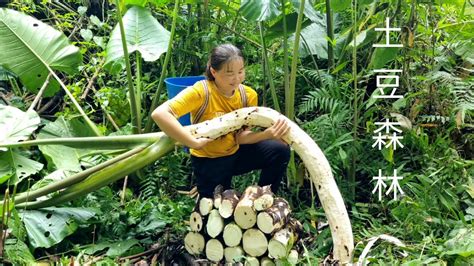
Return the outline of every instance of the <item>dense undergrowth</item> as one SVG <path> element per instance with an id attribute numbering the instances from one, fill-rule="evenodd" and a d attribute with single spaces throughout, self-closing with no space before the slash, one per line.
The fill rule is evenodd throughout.
<path id="1" fill-rule="evenodd" d="M 246 59 L 246 83 L 258 91 L 261 104 L 288 114 L 290 108 L 296 112 L 294 119 L 321 147 L 329 161 L 350 215 L 356 245 L 354 257 L 356 262 L 370 240 L 383 234 L 393 236 L 404 243 L 404 248 L 379 239 L 368 253 L 368 261 L 378 265 L 474 265 L 474 169 L 473 152 L 474 68 L 474 8 L 471 1 L 325 1 L 306 1 L 297 68 L 285 67 L 293 57 L 292 45 L 297 22 L 299 1 L 270 1 L 267 7 L 263 2 L 213 0 L 209 1 L 179 1 L 177 21 L 166 76 L 199 75 L 203 73 L 209 49 L 223 42 L 229 42 L 241 47 Z M 101 265 L 146 261 L 157 263 L 186 263 L 182 241 L 187 226 L 186 221 L 194 205 L 194 199 L 178 191 L 190 191 L 194 185 L 188 154 L 180 146 L 168 155 L 126 178 L 88 194 L 82 198 L 40 211 L 12 208 L 3 219 L 6 227 L 1 248 L 4 261 L 13 264 L 29 264 L 40 260 L 66 265 L 75 260 L 80 263 L 92 262 Z M 130 109 L 130 89 L 123 59 L 106 63 L 112 29 L 118 24 L 116 6 L 106 1 L 76 1 L 14 1 L 6 7 L 35 17 L 65 34 L 79 50 L 83 63 L 72 73 L 58 75 L 102 135 L 133 134 L 134 111 Z M 47 146 L 38 148 L 17 148 L 14 155 L 36 162 L 24 174 L 15 168 L 19 164 L 7 158 L 7 152 L 0 152 L 0 169 L 1 191 L 9 190 L 9 195 L 39 187 L 103 162 L 112 156 L 106 152 Z M 300 263 L 313 265 L 325 262 L 332 249 L 331 234 L 317 196 L 299 159 L 295 158 L 280 194 L 289 200 L 295 215 L 304 225 L 305 232 Z M 94 136 L 94 130 L 90 129 L 68 96 L 59 88 L 47 90 L 34 109 L 40 116 L 39 128 L 30 132 L 35 138 Z M 141 53 L 135 52 L 129 55 L 141 116 L 140 127 L 144 129 L 148 120 L 148 111 L 158 88 L 166 59 L 164 54 L 158 59 L 146 61 Z M 0 103 L 26 111 L 31 105 L 43 83 L 32 88 L 22 84 L 20 74 L 2 67 L 0 71 Z M 403 131 L 403 148 L 373 148 L 375 123 L 386 118 L 397 119 Z M 405 97 L 395 100 L 377 100 L 375 68 L 402 69 L 399 92 Z M 399 184 L 404 193 L 396 201 L 391 194 L 378 201 L 373 178 L 380 168 L 388 174 L 396 169 L 403 177 Z M 174 3 L 170 1 L 121 1 L 123 14 L 130 4 L 141 5 L 167 30 L 171 30 Z M 405 46 L 394 51 L 377 50 L 371 45 L 381 42 L 386 36 L 373 30 L 383 24 L 387 16 L 403 30 L 391 36 L 392 40 Z M 258 179 L 258 172 L 233 178 L 234 186 L 241 190 Z M 295 75 L 295 102 L 288 102 L 285 90 L 290 84 L 290 75 Z M 332 50 L 327 48 L 327 26 L 334 31 Z M 157 95 L 159 103 L 167 99 L 165 92 Z M 327 23 L 326 12 L 334 15 L 333 23 Z M 281 14 L 281 2 L 285 3 L 286 17 Z M 284 40 L 289 40 L 289 51 L 285 49 Z M 18 56 L 12 50 L 4 56 Z M 289 26 L 283 29 L 284 18 Z M 167 42 L 162 46 L 166 53 Z"/>

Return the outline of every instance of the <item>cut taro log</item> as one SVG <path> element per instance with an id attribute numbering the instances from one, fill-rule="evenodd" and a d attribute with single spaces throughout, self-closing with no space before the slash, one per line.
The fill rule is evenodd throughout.
<path id="1" fill-rule="evenodd" d="M 299 258 L 298 252 L 296 250 L 292 249 L 289 254 L 287 258 L 287 261 L 292 265 L 296 265 L 298 261 L 298 256 Z"/>
<path id="2" fill-rule="evenodd" d="M 260 211 L 265 210 L 272 206 L 274 201 L 274 195 L 272 191 L 271 192 L 271 187 L 272 186 L 268 185 L 262 187 L 261 192 L 259 197 L 255 199 L 254 203 L 254 207 L 256 211 Z"/>
<path id="3" fill-rule="evenodd" d="M 259 266 L 260 264 L 258 259 L 254 257 L 246 257 L 246 259 L 244 265 L 245 266 Z"/>
<path id="4" fill-rule="evenodd" d="M 225 261 L 228 263 L 235 263 L 239 261 L 244 256 L 244 252 L 241 246 L 236 246 L 232 247 L 226 247 L 224 250 Z"/>
<path id="5" fill-rule="evenodd" d="M 253 202 L 259 195 L 261 191 L 261 187 L 257 186 L 248 186 L 242 196 L 235 209 L 234 214 L 234 219 L 237 224 L 243 229 L 248 229 L 254 226 L 256 222 L 257 215 L 253 207 Z"/>
<path id="6" fill-rule="evenodd" d="M 213 208 L 213 199 L 209 198 L 204 198 L 204 197 L 200 199 L 199 204 L 199 210 L 201 215 L 206 217 Z"/>
<path id="7" fill-rule="evenodd" d="M 290 214 L 291 210 L 288 203 L 285 199 L 281 198 L 275 198 L 272 206 L 266 210 L 258 214 L 257 219 L 257 225 L 260 230 L 266 234 L 270 234 L 280 229 L 287 223 L 288 219 L 288 215 Z"/>
<path id="8" fill-rule="evenodd" d="M 200 232 L 203 227 L 203 221 L 202 217 L 199 212 L 195 211 L 191 213 L 189 224 L 190 222 L 191 231 L 196 232 Z"/>
<path id="9" fill-rule="evenodd" d="M 224 242 L 228 247 L 233 247 L 239 245 L 241 241 L 242 237 L 242 231 L 240 227 L 236 224 L 232 222 L 228 224 L 224 227 L 224 228 L 223 236 Z"/>
<path id="10" fill-rule="evenodd" d="M 217 209 L 219 209 L 220 206 L 222 201 L 222 197 L 223 187 L 222 185 L 218 185 L 214 190 L 214 207 Z"/>
<path id="11" fill-rule="evenodd" d="M 205 241 L 203 236 L 199 233 L 193 232 L 189 232 L 185 237 L 184 242 L 185 244 L 185 248 L 189 254 L 194 255 L 198 255 L 202 253 L 204 249 L 205 245 Z"/>
<path id="12" fill-rule="evenodd" d="M 245 231 L 242 238 L 243 248 L 245 252 L 251 256 L 257 257 L 262 255 L 267 251 L 268 243 L 267 239 L 264 233 L 257 229 L 252 228 Z"/>
<path id="13" fill-rule="evenodd" d="M 218 210 L 214 209 L 210 212 L 206 226 L 206 230 L 208 235 L 212 238 L 214 238 L 220 234 L 223 230 L 224 226 L 224 222 L 223 218 L 219 214 Z"/>
<path id="14" fill-rule="evenodd" d="M 303 226 L 300 221 L 293 217 L 291 217 L 288 219 L 288 223 L 284 226 L 287 227 L 288 227 L 294 232 L 292 233 L 296 236 L 297 240 L 300 234 L 301 235 L 303 232 Z"/>
<path id="15" fill-rule="evenodd" d="M 222 201 L 219 207 L 219 211 L 220 215 L 224 218 L 229 218 L 233 213 L 235 208 L 239 201 L 239 197 L 237 192 L 232 189 L 228 189 L 230 190 L 225 190 L 222 194 Z"/>
<path id="16" fill-rule="evenodd" d="M 222 244 L 219 240 L 215 239 L 210 239 L 206 244 L 206 249 L 205 251 L 207 259 L 208 259 L 214 262 L 218 262 L 223 259 L 224 253 L 224 248 Z"/>
<path id="17" fill-rule="evenodd" d="M 293 232 L 290 228 L 286 227 L 276 232 L 268 244 L 268 254 L 270 258 L 279 259 L 287 257 L 288 253 L 288 252 L 292 247 L 296 238 Z"/>
<path id="18" fill-rule="evenodd" d="M 273 260 L 268 257 L 262 257 L 260 261 L 260 266 L 275 266 L 275 264 Z"/>

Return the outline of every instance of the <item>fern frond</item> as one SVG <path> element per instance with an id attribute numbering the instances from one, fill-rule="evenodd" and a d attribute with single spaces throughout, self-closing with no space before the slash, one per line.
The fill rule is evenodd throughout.
<path id="1" fill-rule="evenodd" d="M 450 121 L 450 117 L 437 115 L 421 115 L 420 118 L 421 122 L 428 123 L 438 123 L 445 124 L 445 123 Z"/>
<path id="2" fill-rule="evenodd" d="M 474 110 L 474 81 L 472 80 L 468 80 L 464 81 L 459 81 L 455 82 L 453 87 L 452 88 L 452 93 L 454 94 L 455 100 L 454 100 L 456 107 L 455 105 L 455 110 L 467 111 Z"/>

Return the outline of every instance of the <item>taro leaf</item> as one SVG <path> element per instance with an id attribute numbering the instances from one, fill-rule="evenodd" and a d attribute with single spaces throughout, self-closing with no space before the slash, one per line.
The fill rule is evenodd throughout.
<path id="1" fill-rule="evenodd" d="M 148 0 L 127 0 L 123 1 L 124 3 L 124 5 L 131 5 L 136 6 L 145 7 L 148 2 Z M 122 6 L 121 8 L 123 8 Z"/>
<path id="2" fill-rule="evenodd" d="M 334 12 L 337 12 L 347 10 L 351 8 L 351 0 L 331 0 L 331 7 Z"/>
<path id="3" fill-rule="evenodd" d="M 23 210 L 20 215 L 25 225 L 30 242 L 34 248 L 43 247 L 48 248 L 62 241 L 66 237 L 74 232 L 78 228 L 78 224 L 85 222 L 96 214 L 94 210 L 83 208 L 59 208 L 52 207 L 39 210 Z"/>
<path id="4" fill-rule="evenodd" d="M 107 248 L 111 245 L 111 242 L 109 241 L 100 241 L 99 243 L 93 244 L 93 245 L 86 248 L 83 251 L 85 254 L 92 255 L 99 251 L 101 251 Z"/>
<path id="5" fill-rule="evenodd" d="M 450 239 L 445 242 L 446 250 L 446 255 L 459 255 L 464 257 L 468 257 L 474 255 L 474 228 L 457 228 L 452 230 L 449 235 Z"/>
<path id="6" fill-rule="evenodd" d="M 268 28 L 266 32 L 265 38 L 270 40 L 276 38 L 282 37 L 284 34 L 284 28 L 283 19 L 282 17 L 270 27 Z M 287 36 L 294 33 L 296 31 L 296 27 L 298 14 L 296 13 L 292 13 L 287 15 L 285 19 L 287 26 Z M 312 22 L 309 20 L 305 20 L 302 24 L 302 29 L 306 28 L 307 26 L 311 25 Z M 325 26 L 325 22 L 323 19 L 322 24 L 323 22 Z"/>
<path id="7" fill-rule="evenodd" d="M 376 48 L 372 55 L 369 65 L 366 69 L 379 69 L 383 68 L 386 64 L 395 59 L 398 54 L 400 50 L 400 48 L 392 47 L 387 47 L 385 48 Z"/>
<path id="8" fill-rule="evenodd" d="M 317 23 L 323 20 L 324 20 L 324 18 L 322 14 L 318 11 L 316 11 L 309 0 L 306 0 L 305 3 L 304 12 L 303 10 L 304 15 L 312 21 Z M 300 2 L 302 1 L 298 0 L 291 0 L 292 3 L 294 7 L 297 12 L 299 11 Z"/>
<path id="9" fill-rule="evenodd" d="M 301 32 L 300 48 L 299 53 L 301 57 L 305 57 L 311 54 L 316 55 L 322 59 L 327 59 L 328 56 L 327 51 L 327 38 L 326 40 L 327 35 L 325 27 L 321 26 L 320 23 L 312 23 L 311 25 L 303 29 Z"/>
<path id="10" fill-rule="evenodd" d="M 16 75 L 12 72 L 6 69 L 1 66 L 0 67 L 0 81 L 7 81 L 11 79 L 16 77 Z"/>
<path id="11" fill-rule="evenodd" d="M 35 265 L 35 259 L 33 255 L 31 253 L 27 245 L 22 241 L 18 239 L 14 238 L 10 238 L 6 240 L 5 245 L 5 255 L 6 257 L 12 265 Z"/>
<path id="12" fill-rule="evenodd" d="M 71 74 L 77 70 L 77 66 L 82 63 L 82 56 L 77 47 L 70 45 L 68 40 L 63 33 L 40 21 L 35 18 L 11 9 L 0 8 L 0 50 L 3 54 L 0 58 L 0 65 L 10 70 L 18 75 L 22 83 L 30 92 L 37 92 L 44 82 L 48 75 L 48 67 L 54 70 L 64 71 Z M 43 96 L 51 96 L 58 90 L 59 86 L 56 80 L 51 79 Z"/>
<path id="13" fill-rule="evenodd" d="M 127 11 L 123 17 L 123 21 L 128 51 L 129 55 L 135 51 L 139 51 L 145 61 L 156 61 L 167 49 L 170 37 L 170 32 L 165 29 L 152 15 L 151 12 L 144 8 L 135 6 Z M 124 55 L 119 25 L 117 24 L 112 33 L 106 49 L 106 58 L 105 67 L 113 73 L 121 69 L 122 68 Z"/>
<path id="14" fill-rule="evenodd" d="M 128 240 L 124 240 L 116 242 L 106 241 L 102 241 L 89 247 L 85 249 L 84 248 L 84 253 L 87 254 L 91 255 L 97 253 L 95 252 L 101 251 L 105 249 L 108 249 L 106 255 L 112 257 L 116 257 L 121 255 L 127 251 L 133 246 L 139 244 L 139 241 L 135 239 L 126 239 Z"/>
<path id="15" fill-rule="evenodd" d="M 20 182 L 25 178 L 38 172 L 43 168 L 43 164 L 32 160 L 20 154 L 19 152 L 10 150 L 5 152 L 0 152 L 0 184 L 4 183 L 8 179 L 12 178 L 11 183 L 12 185 L 16 184 Z"/>
<path id="16" fill-rule="evenodd" d="M 107 251 L 106 256 L 115 257 L 119 256 L 126 252 L 128 250 L 133 246 L 139 243 L 139 241 L 135 239 L 128 239 L 119 242 L 115 242 L 113 243 L 109 246 L 109 250 Z"/>
<path id="17" fill-rule="evenodd" d="M 265 21 L 270 20 L 276 17 L 282 13 L 280 8 L 281 4 L 281 0 L 242 0 L 240 10 L 241 14 L 249 21 Z"/>
<path id="18" fill-rule="evenodd" d="M 24 112 L 14 107 L 8 106 L 0 105 L 0 128 L 2 129 L 0 132 L 0 143 L 10 143 L 28 139 L 31 134 L 35 131 L 40 123 L 40 119 L 36 112 L 32 111 Z M 0 184 L 4 183 L 7 179 L 13 178 L 11 184 L 18 184 L 22 179 L 36 173 L 43 168 L 43 164 L 31 160 L 14 150 L 6 151 L 6 148 L 0 148 Z"/>
<path id="19" fill-rule="evenodd" d="M 93 36 L 93 32 L 89 29 L 81 29 L 80 32 L 81 37 L 86 41 L 88 41 L 88 42 L 92 40 Z"/>
<path id="20" fill-rule="evenodd" d="M 16 142 L 28 139 L 28 138 L 37 128 L 40 123 L 40 119 L 36 112 L 32 111 L 24 112 L 14 107 L 2 105 L 0 105 L 0 128 L 3 130 L 0 130 L 0 143 L 7 143 Z M 5 148 L 0 148 L 0 151 L 5 151 Z"/>
<path id="21" fill-rule="evenodd" d="M 39 147 L 44 156 L 46 157 L 49 163 L 53 164 L 55 169 L 67 170 L 77 172 L 81 170 L 79 159 L 87 151 L 79 149 L 76 149 L 60 145 L 40 145 Z M 66 121 L 63 117 L 59 117 L 56 121 L 48 124 L 42 129 L 38 135 L 37 139 L 68 137 L 81 137 L 94 136 L 94 134 L 82 123 L 77 119 Z M 48 163 L 49 168 L 53 168 L 49 165 Z"/>

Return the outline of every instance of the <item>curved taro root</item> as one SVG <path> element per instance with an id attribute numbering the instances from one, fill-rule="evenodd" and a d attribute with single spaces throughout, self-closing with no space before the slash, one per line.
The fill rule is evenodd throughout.
<path id="1" fill-rule="evenodd" d="M 290 130 L 283 139 L 293 148 L 303 161 L 307 169 L 316 188 L 330 226 L 334 245 L 334 258 L 343 264 L 350 262 L 353 250 L 353 239 L 352 230 L 348 214 L 343 201 L 342 197 L 335 181 L 328 161 L 316 143 L 298 125 L 286 118 L 290 127 Z M 264 107 L 249 107 L 237 110 L 217 118 L 187 127 L 195 137 L 203 137 L 215 139 L 223 135 L 241 128 L 245 126 L 271 127 L 279 118 L 284 116 L 272 109 Z"/>

